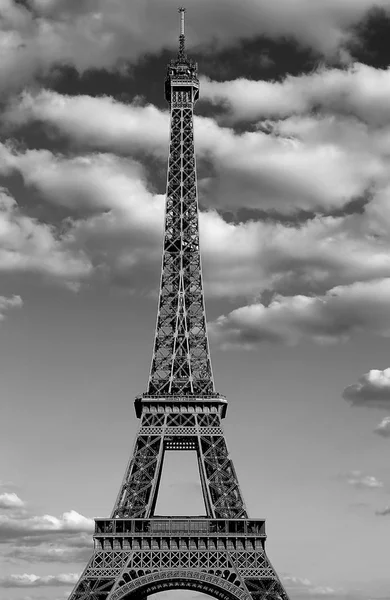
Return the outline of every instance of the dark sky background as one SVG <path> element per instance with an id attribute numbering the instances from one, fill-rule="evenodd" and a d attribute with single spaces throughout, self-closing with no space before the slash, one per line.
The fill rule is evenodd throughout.
<path id="1" fill-rule="evenodd" d="M 228 397 L 229 409 L 224 428 L 250 515 L 268 520 L 268 554 L 293 600 L 390 600 L 390 370 L 389 365 L 390 303 L 390 2 L 386 0 L 187 0 L 186 39 L 188 54 L 198 62 L 201 87 L 195 117 L 202 259 L 213 366 L 217 389 Z M 132 404 L 135 396 L 145 391 L 152 352 L 160 263 L 170 115 L 163 94 L 166 64 L 176 54 L 178 30 L 177 5 L 172 0 L 1 0 L 0 5 L 0 187 L 0 375 L 2 395 L 0 426 L 0 600 L 66 599 L 91 553 L 92 519 L 110 514 L 138 427 Z M 194 457 L 170 455 L 165 463 L 158 509 L 161 513 L 200 514 L 204 511 Z M 202 599 L 203 595 L 178 591 L 156 595 L 156 600 Z"/>

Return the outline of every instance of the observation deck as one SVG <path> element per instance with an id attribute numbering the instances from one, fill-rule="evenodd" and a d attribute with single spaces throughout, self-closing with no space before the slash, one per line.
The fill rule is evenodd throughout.
<path id="1" fill-rule="evenodd" d="M 205 517 L 155 517 L 148 519 L 95 519 L 95 528 L 94 539 L 114 537 L 114 538 L 127 536 L 136 537 L 203 537 L 207 536 L 214 537 L 253 537 L 265 539 L 265 519 L 213 519 Z"/>

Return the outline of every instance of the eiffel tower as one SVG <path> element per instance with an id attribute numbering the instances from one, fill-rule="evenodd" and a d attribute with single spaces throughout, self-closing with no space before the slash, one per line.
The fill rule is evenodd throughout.
<path id="1" fill-rule="evenodd" d="M 141 421 L 133 452 L 110 518 L 95 519 L 94 548 L 93 555 L 68 600 L 144 600 L 153 593 L 178 588 L 199 591 L 221 600 L 289 600 L 287 595 L 265 552 L 265 520 L 248 518 L 234 467 L 228 451 L 221 422 L 227 411 L 227 398 L 215 392 L 206 327 L 199 243 L 197 188 L 193 132 L 193 108 L 200 92 L 196 63 L 187 57 L 185 50 L 184 19 L 185 9 L 180 8 L 180 31 L 178 56 L 168 64 L 164 95 L 170 106 L 170 139 L 162 268 L 157 321 L 152 362 L 147 391 L 135 400 L 135 414 Z M 155 516 L 155 510 L 164 456 L 166 450 L 196 451 L 207 517 Z"/>

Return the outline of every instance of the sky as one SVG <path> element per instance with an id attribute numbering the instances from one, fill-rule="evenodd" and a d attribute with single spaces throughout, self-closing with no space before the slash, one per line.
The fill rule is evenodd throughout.
<path id="1" fill-rule="evenodd" d="M 194 122 L 200 205 L 200 232 L 208 326 L 216 388 L 230 401 L 224 431 L 250 516 L 267 519 L 267 551 L 292 600 L 390 600 L 390 69 L 390 0 L 186 0 L 186 42 L 189 55 L 199 63 L 200 91 Z M 165 0 L 0 0 L 0 370 L 1 392 L 0 443 L 0 600 L 65 600 L 92 553 L 93 518 L 110 515 L 139 426 L 132 406 L 135 396 L 146 391 L 155 325 L 160 268 L 170 114 L 163 93 L 166 64 L 177 52 L 178 20 L 176 1 Z M 159 514 L 205 514 L 193 454 L 167 456 L 157 508 Z M 179 591 L 157 594 L 152 600 L 206 600 L 205 595 Z"/>

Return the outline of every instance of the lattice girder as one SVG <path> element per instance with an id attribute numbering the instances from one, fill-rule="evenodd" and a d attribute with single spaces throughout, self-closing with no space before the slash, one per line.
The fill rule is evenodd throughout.
<path id="1" fill-rule="evenodd" d="M 134 590 L 134 598 L 139 598 L 138 592 L 152 593 L 154 588 L 146 586 L 145 577 L 150 581 L 165 581 L 166 585 L 158 589 L 167 589 L 173 580 L 181 579 L 181 587 L 190 587 L 188 582 L 196 580 L 199 591 L 206 592 L 205 581 L 214 582 L 216 591 L 240 600 L 288 600 L 277 576 L 264 551 L 265 531 L 265 520 L 186 518 L 154 518 L 150 519 L 97 519 L 94 538 L 95 543 L 94 554 L 70 600 L 92 599 L 97 592 L 106 595 L 96 596 L 97 600 L 118 600 Z"/>
<path id="2" fill-rule="evenodd" d="M 185 108 L 186 101 L 182 106 L 171 107 L 171 133 L 169 157 L 163 258 L 157 321 L 152 363 L 148 389 L 148 394 L 194 394 L 198 395 L 214 393 L 214 387 L 207 335 L 199 245 L 198 210 L 197 190 L 193 134 L 193 107 Z"/>
<path id="3" fill-rule="evenodd" d="M 157 500 L 158 489 L 161 476 L 164 454 L 168 449 L 183 450 L 195 450 L 197 454 L 203 494 L 207 513 L 214 518 L 235 518 L 247 516 L 246 510 L 235 471 L 229 455 L 219 414 L 207 415 L 190 412 L 173 414 L 168 412 L 156 415 L 144 411 L 135 445 L 133 457 L 128 466 L 112 516 L 118 518 L 143 518 L 153 516 Z"/>

